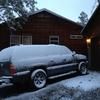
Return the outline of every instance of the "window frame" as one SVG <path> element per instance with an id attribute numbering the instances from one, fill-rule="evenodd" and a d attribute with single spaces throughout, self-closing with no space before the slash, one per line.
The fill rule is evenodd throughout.
<path id="1" fill-rule="evenodd" d="M 21 44 L 21 35 L 10 35 L 10 46 L 15 45 L 17 45 Z M 13 37 L 18 37 L 19 39 L 18 43 L 13 43 L 12 40 Z"/>
<path id="2" fill-rule="evenodd" d="M 21 35 L 23 36 L 19 35 L 10 35 L 10 46 L 22 44 L 27 45 L 32 44 L 32 36 L 30 35 Z M 24 39 L 23 38 L 25 37 L 30 37 L 30 43 L 24 43 Z M 18 39 L 18 42 L 17 43 L 12 41 L 13 37 Z"/>
<path id="3" fill-rule="evenodd" d="M 73 39 L 78 40 L 83 39 L 83 36 L 81 35 L 76 35 L 70 34 L 70 39 Z"/>
<path id="4" fill-rule="evenodd" d="M 59 44 L 59 35 L 50 35 L 49 38 L 49 44 Z M 54 37 L 55 39 L 53 39 Z M 58 39 L 56 39 L 56 38 L 57 38 Z M 54 42 L 56 43 L 53 43 Z"/>
<path id="5" fill-rule="evenodd" d="M 27 45 L 32 44 L 32 36 L 30 35 L 22 35 L 22 40 L 22 44 Z M 30 37 L 31 41 L 30 39 L 30 43 L 24 43 L 24 38 L 23 40 L 24 36 L 26 39 L 26 37 Z"/>

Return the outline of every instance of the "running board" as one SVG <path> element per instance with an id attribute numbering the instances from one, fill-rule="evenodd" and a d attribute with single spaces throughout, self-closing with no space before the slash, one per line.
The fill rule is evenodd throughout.
<path id="1" fill-rule="evenodd" d="M 70 72 L 69 72 L 62 74 L 54 76 L 48 77 L 48 79 L 52 79 L 64 76 L 72 74 L 76 72 L 77 71 L 72 71 Z"/>

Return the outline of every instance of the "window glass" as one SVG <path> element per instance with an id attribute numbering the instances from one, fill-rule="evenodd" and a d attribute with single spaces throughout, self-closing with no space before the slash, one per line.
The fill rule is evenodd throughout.
<path id="1" fill-rule="evenodd" d="M 27 36 L 15 35 L 11 35 L 10 38 L 10 46 L 22 44 L 27 44 L 25 45 L 32 44 L 32 36 Z"/>

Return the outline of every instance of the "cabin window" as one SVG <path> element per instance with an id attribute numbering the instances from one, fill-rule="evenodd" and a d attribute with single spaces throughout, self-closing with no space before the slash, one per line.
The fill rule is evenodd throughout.
<path id="1" fill-rule="evenodd" d="M 22 44 L 29 45 L 27 44 L 32 44 L 32 36 L 26 36 L 22 35 L 24 36 L 18 35 L 11 35 L 10 38 L 10 46 Z"/>
<path id="2" fill-rule="evenodd" d="M 10 38 L 10 46 L 14 45 L 18 45 L 21 44 L 21 36 L 19 35 L 11 35 Z"/>
<path id="3" fill-rule="evenodd" d="M 71 33 L 70 38 L 71 39 L 83 39 L 83 36 L 81 35 L 72 35 Z"/>
<path id="4" fill-rule="evenodd" d="M 22 36 L 22 44 L 27 44 L 25 45 L 32 44 L 32 36 Z"/>
<path id="5" fill-rule="evenodd" d="M 59 36 L 57 35 L 53 35 L 49 36 L 49 44 L 59 44 Z"/>

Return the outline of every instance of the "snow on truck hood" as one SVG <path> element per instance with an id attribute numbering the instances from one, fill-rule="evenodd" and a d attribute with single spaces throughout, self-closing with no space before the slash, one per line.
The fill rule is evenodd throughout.
<path id="1" fill-rule="evenodd" d="M 76 54 L 75 57 L 79 60 L 86 60 L 88 58 L 84 55 L 80 54 Z"/>

